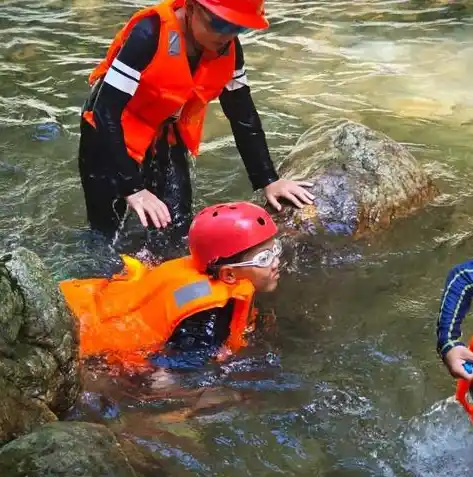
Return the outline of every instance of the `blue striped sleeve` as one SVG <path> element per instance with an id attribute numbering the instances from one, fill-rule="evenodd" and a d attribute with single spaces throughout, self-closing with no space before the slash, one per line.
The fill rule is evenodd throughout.
<path id="1" fill-rule="evenodd" d="M 473 295 L 473 261 L 469 261 L 462 264 L 455 266 L 449 273 L 446 280 L 445 287 L 442 297 L 437 325 L 437 350 L 441 356 L 443 358 L 449 350 L 455 346 L 464 345 L 461 339 L 461 325 L 465 316 L 470 308 Z"/>

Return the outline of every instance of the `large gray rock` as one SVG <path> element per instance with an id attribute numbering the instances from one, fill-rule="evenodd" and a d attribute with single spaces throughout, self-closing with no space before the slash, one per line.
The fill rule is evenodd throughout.
<path id="1" fill-rule="evenodd" d="M 2 476 L 15 477 L 146 477 L 158 477 L 167 475 L 153 455 L 129 441 L 117 438 L 114 433 L 102 425 L 98 424 L 71 422 L 58 422 L 45 425 L 28 435 L 15 440 L 0 449 L 0 467 Z"/>
<path id="2" fill-rule="evenodd" d="M 76 320 L 72 317 L 56 284 L 43 264 L 35 254 L 22 247 L 11 253 L 0 257 L 0 445 L 30 431 L 39 425 L 56 420 L 56 415 L 72 406 L 78 397 L 80 386 L 78 350 L 78 336 Z"/>
<path id="3" fill-rule="evenodd" d="M 320 126 L 312 128 L 302 135 L 294 149 L 282 163 L 279 172 L 283 178 L 309 181 L 314 183 L 311 191 L 315 196 L 314 204 L 299 210 L 288 206 L 277 216 L 277 220 L 287 228 L 315 235 L 320 230 L 341 234 L 359 236 L 369 232 L 388 227 L 396 217 L 408 215 L 425 204 L 437 194 L 437 190 L 431 180 L 408 150 L 382 133 L 374 131 L 363 125 L 345 120 L 333 120 Z"/>

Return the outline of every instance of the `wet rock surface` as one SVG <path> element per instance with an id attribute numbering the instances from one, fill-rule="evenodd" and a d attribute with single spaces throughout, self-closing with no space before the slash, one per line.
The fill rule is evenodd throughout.
<path id="1" fill-rule="evenodd" d="M 17 439 L 0 449 L 0 467 L 2 474 L 11 477 L 63 477 L 159 477 L 168 475 L 153 455 L 146 450 L 138 447 L 131 441 L 119 438 L 111 431 L 104 426 L 99 424 L 72 422 L 58 422 L 45 425 L 28 435 Z"/>
<path id="2" fill-rule="evenodd" d="M 299 210 L 289 206 L 275 217 L 288 230 L 314 235 L 322 231 L 343 235 L 361 236 L 390 226 L 395 218 L 409 215 L 425 205 L 437 195 L 438 191 L 431 179 L 408 150 L 381 132 L 374 131 L 364 125 L 345 120 L 334 120 L 310 129 L 301 136 L 294 149 L 282 163 L 279 171 L 282 178 L 311 181 L 313 185 L 311 191 L 315 196 L 314 204 Z"/>
<path id="3" fill-rule="evenodd" d="M 72 406 L 78 397 L 80 386 L 78 351 L 78 335 L 75 321 L 66 306 L 63 298 L 49 272 L 36 254 L 23 248 L 20 248 L 0 258 L 0 445 L 31 431 L 38 426 L 56 420 L 58 415 Z"/>

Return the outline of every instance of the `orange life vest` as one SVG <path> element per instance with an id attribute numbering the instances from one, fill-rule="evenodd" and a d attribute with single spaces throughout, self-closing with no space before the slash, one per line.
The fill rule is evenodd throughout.
<path id="1" fill-rule="evenodd" d="M 121 119 L 126 147 L 130 156 L 141 164 L 146 151 L 161 132 L 163 123 L 171 117 L 178 117 L 176 125 L 182 139 L 191 153 L 197 156 L 201 139 L 204 120 L 208 103 L 219 96 L 225 86 L 232 78 L 235 67 L 235 47 L 232 41 L 225 53 L 217 57 L 211 58 L 203 57 L 196 71 L 192 77 L 187 57 L 185 38 L 182 33 L 174 10 L 184 6 L 185 0 L 165 0 L 162 4 L 139 10 L 116 36 L 110 47 L 104 60 L 94 69 L 89 78 L 90 84 L 94 84 L 98 79 L 104 77 L 135 24 L 147 16 L 158 14 L 161 21 L 158 50 L 150 64 L 141 74 L 138 87 L 125 108 Z M 94 127 L 93 111 L 85 111 L 83 117 Z"/>
<path id="2" fill-rule="evenodd" d="M 254 288 L 250 281 L 242 280 L 233 285 L 229 285 L 219 280 L 213 280 L 197 271 L 190 256 L 166 262 L 156 267 L 149 268 L 137 260 L 129 257 L 123 257 L 125 261 L 124 273 L 115 275 L 111 278 L 73 279 L 60 282 L 60 288 L 71 310 L 80 321 L 80 350 L 83 357 L 94 355 L 102 355 L 122 362 L 135 361 L 137 356 L 144 358 L 151 352 L 157 351 L 164 346 L 178 325 L 185 319 L 199 312 L 226 305 L 231 298 L 235 300 L 229 335 L 225 344 L 233 353 L 246 344 L 245 332 L 250 324 Z"/>

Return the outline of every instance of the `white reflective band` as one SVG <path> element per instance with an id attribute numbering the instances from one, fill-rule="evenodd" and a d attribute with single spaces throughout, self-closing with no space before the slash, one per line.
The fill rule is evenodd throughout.
<path id="1" fill-rule="evenodd" d="M 239 89 L 245 86 L 248 86 L 248 80 L 246 74 L 237 79 L 233 79 L 228 82 L 225 87 L 227 90 L 232 91 Z"/>
<path id="2" fill-rule="evenodd" d="M 104 82 L 109 84 L 119 90 L 132 96 L 133 96 L 135 92 L 138 87 L 138 83 L 134 80 L 127 77 L 111 68 L 110 67 L 104 79 Z"/>
<path id="3" fill-rule="evenodd" d="M 141 74 L 139 71 L 135 70 L 128 66 L 124 63 L 117 59 L 114 59 L 113 63 L 112 61 L 112 66 L 126 74 L 137 80 L 139 80 L 141 76 Z"/>
<path id="4" fill-rule="evenodd" d="M 246 70 L 243 68 L 241 69 L 234 70 L 233 75 L 233 77 L 234 79 L 239 77 L 242 76 L 246 75 Z"/>

